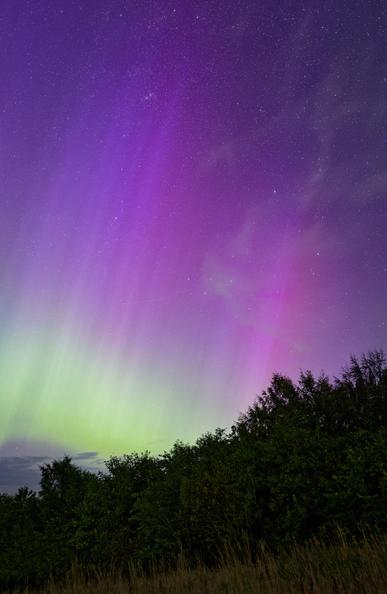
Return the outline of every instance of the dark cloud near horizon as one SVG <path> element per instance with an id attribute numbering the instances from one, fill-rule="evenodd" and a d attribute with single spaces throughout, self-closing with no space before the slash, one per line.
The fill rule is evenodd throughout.
<path id="1" fill-rule="evenodd" d="M 92 451 L 88 451 L 90 452 L 82 452 L 77 454 L 73 456 L 72 457 L 73 460 L 91 460 L 89 459 L 96 460 L 94 459 L 98 456 L 98 452 Z"/>
<path id="2" fill-rule="evenodd" d="M 35 490 L 39 490 L 40 470 L 40 466 L 50 459 L 44 456 L 24 456 L 22 457 L 0 457 L 0 493 L 13 493 L 17 491 L 19 487 L 27 486 L 31 489 Z"/>
<path id="3" fill-rule="evenodd" d="M 37 491 L 39 490 L 40 474 L 40 466 L 47 463 L 51 462 L 54 458 L 50 456 L 38 455 L 28 455 L 24 456 L 0 456 L 0 493 L 15 494 L 20 487 L 26 486 L 31 489 Z M 102 469 L 102 461 L 99 457 L 97 452 L 81 452 L 70 456 L 75 464 L 79 463 L 82 467 L 93 472 L 96 472 Z M 58 455 L 55 459 L 61 459 Z"/>

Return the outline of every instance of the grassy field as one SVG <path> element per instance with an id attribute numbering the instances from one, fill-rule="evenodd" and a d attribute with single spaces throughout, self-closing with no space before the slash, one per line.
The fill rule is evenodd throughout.
<path id="1" fill-rule="evenodd" d="M 316 541 L 308 546 L 296 546 L 276 557 L 264 552 L 253 562 L 241 563 L 229 554 L 215 571 L 199 566 L 191 570 L 182 562 L 177 570 L 148 576 L 134 575 L 128 578 L 96 576 L 88 581 L 75 574 L 62 586 L 54 584 L 40 592 L 46 594 L 174 594 L 186 593 L 199 594 L 247 594 L 251 593 L 268 594 L 329 594 L 333 593 L 348 594 L 385 594 L 387 590 L 387 537 L 373 537 L 361 543 L 347 542 L 343 539 L 339 544 L 331 545 L 322 544 Z M 23 594 L 32 591 L 22 590 Z"/>

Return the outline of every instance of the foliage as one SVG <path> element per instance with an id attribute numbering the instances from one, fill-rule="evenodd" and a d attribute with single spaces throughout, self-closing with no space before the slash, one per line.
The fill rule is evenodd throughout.
<path id="1" fill-rule="evenodd" d="M 22 487 L 15 496 L 0 495 L 0 584 L 4 587 L 43 585 L 49 578 L 63 579 L 75 565 L 87 574 L 107 575 L 117 571 L 127 575 L 135 567 L 149 572 L 154 568 L 174 569 L 183 557 L 192 565 L 216 567 L 228 550 L 237 551 L 244 542 L 252 558 L 258 556 L 263 543 L 273 552 L 318 538 L 327 538 L 337 532 L 337 526 L 351 538 L 361 538 L 363 530 L 373 529 L 383 533 L 387 528 L 387 371 L 383 352 L 374 351 L 358 359 L 353 357 L 341 377 L 331 382 L 325 375 L 315 378 L 310 372 L 302 373 L 297 384 L 282 376 L 275 374 L 269 387 L 237 421 L 229 432 L 220 429 L 202 436 L 193 446 L 177 442 L 171 450 L 160 455 L 134 454 L 106 461 L 106 472 L 96 475 L 76 467 L 68 457 L 41 467 L 41 488 L 38 495 Z"/>
<path id="2" fill-rule="evenodd" d="M 218 594 L 222 593 L 235 594 L 298 594 L 302 593 L 329 594 L 336 592 L 342 594 L 363 594 L 384 592 L 387 579 L 387 543 L 385 538 L 374 536 L 364 537 L 361 543 L 341 537 L 335 544 L 315 541 L 304 545 L 295 545 L 275 556 L 268 551 L 263 550 L 255 559 L 249 559 L 248 551 L 244 551 L 244 558 L 240 559 L 240 550 L 237 555 L 231 553 L 211 570 L 201 563 L 192 569 L 182 558 L 175 570 L 145 575 L 132 571 L 129 577 L 115 575 L 90 578 L 74 573 L 62 584 L 51 584 L 40 594 L 133 594 L 190 594 L 195 593 Z M 22 593 L 31 594 L 31 589 Z"/>

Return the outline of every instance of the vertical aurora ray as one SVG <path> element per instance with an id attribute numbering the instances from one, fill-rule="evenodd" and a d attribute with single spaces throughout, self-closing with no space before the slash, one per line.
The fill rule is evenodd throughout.
<path id="1" fill-rule="evenodd" d="M 376 43 L 372 50 L 359 29 L 357 50 L 350 43 L 360 20 L 345 29 L 348 16 L 344 8 L 322 10 L 317 23 L 307 22 L 301 8 L 277 13 L 270 3 L 244 3 L 162 3 L 92 2 L 93 6 L 69 1 L 64 6 L 39 0 L 30 7 L 5 1 L 0 33 L 4 52 L 0 110 L 0 442 L 23 439 L 56 444 L 69 451 L 94 450 L 104 455 L 147 448 L 158 452 L 178 438 L 193 440 L 204 431 L 229 425 L 277 370 L 296 376 L 300 368 L 337 372 L 350 352 L 386 345 L 387 248 L 384 234 L 386 184 L 379 164 L 386 116 L 381 106 L 387 87 L 374 81 L 368 68 L 358 67 L 356 51 L 363 49 L 373 66 L 373 78 L 382 73 L 384 51 Z M 325 24 L 343 23 L 342 42 L 350 57 L 334 60 L 337 38 L 323 35 Z M 275 30 L 283 31 L 276 46 L 272 41 Z M 349 84 L 356 69 L 358 87 Z M 313 47 L 304 42 L 307 35 L 314 39 Z"/>

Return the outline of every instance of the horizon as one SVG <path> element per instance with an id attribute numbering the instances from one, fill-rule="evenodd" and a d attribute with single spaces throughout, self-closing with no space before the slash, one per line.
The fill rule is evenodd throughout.
<path id="1" fill-rule="evenodd" d="M 4 0 L 0 25 L 3 59 L 0 95 L 0 329 L 0 476 L 10 488 L 21 475 L 33 481 L 38 463 L 66 452 L 87 463 L 125 452 L 168 449 L 178 438 L 188 443 L 217 427 L 229 427 L 267 385 L 276 370 L 296 381 L 301 370 L 338 375 L 352 353 L 358 355 L 374 348 L 387 350 L 387 178 L 385 162 L 387 122 L 387 17 L 382 3 L 350 6 L 319 2 L 314 5 L 246 1 L 141 2 L 97 0 L 90 5 L 70 0 L 63 5 L 43 0 L 32 3 Z"/>
<path id="2" fill-rule="evenodd" d="M 0 494 L 14 495 L 22 486 L 38 493 L 40 489 L 41 467 L 57 460 L 61 460 L 65 457 L 70 457 L 73 463 L 84 470 L 95 473 L 106 472 L 106 463 L 113 457 L 123 458 L 127 455 L 148 453 L 152 456 L 161 456 L 171 450 L 176 443 L 181 443 L 192 446 L 196 444 L 200 438 L 219 429 L 231 435 L 232 425 L 225 427 L 214 427 L 197 436 L 191 441 L 183 440 L 178 436 L 167 446 L 162 449 L 145 447 L 141 450 L 117 452 L 101 456 L 99 452 L 71 452 L 67 449 L 60 450 L 60 446 L 51 444 L 34 442 L 30 443 L 20 440 L 10 441 L 0 445 Z M 332 386 L 346 372 L 350 360 L 349 358 L 347 364 L 341 368 L 341 373 L 330 377 L 322 369 L 319 375 L 314 375 L 314 378 L 327 377 Z M 300 370 L 298 378 L 289 378 L 297 387 L 303 375 L 311 370 Z M 268 386 L 258 394 L 257 394 L 249 406 L 259 402 L 260 396 L 266 393 Z M 249 410 L 239 412 L 238 418 L 233 419 L 233 425 L 244 414 Z M 279 372 L 274 372 L 272 378 L 276 375 L 287 377 Z M 380 350 L 371 351 L 384 355 L 384 351 Z M 354 356 L 360 360 L 355 354 L 350 355 Z M 371 354 L 370 350 L 367 355 Z"/>

